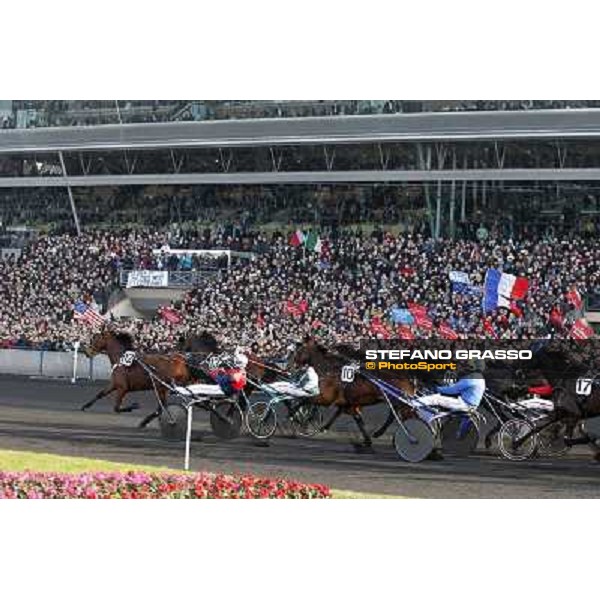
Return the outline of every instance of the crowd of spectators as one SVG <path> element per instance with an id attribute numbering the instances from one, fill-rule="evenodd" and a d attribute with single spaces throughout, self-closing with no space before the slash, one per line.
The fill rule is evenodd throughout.
<path id="1" fill-rule="evenodd" d="M 56 126 L 84 126 L 125 123 L 147 123 L 171 121 L 218 120 L 254 118 L 293 118 L 354 115 L 385 114 L 438 111 L 442 112 L 594 108 L 600 107 L 600 101 L 584 100 L 403 100 L 235 100 L 205 101 L 201 100 L 155 101 L 123 100 L 119 101 L 65 100 L 33 101 L 12 101 L 12 112 L 3 116 L 0 125 L 2 129 Z"/>
<path id="2" fill-rule="evenodd" d="M 135 100 L 105 101 L 81 100 L 47 100 L 43 101 L 15 100 L 12 104 L 12 111 L 2 117 L 1 129 L 48 127 L 83 126 L 101 125 L 105 124 L 152 123 L 176 120 L 177 116 L 189 103 L 188 101 Z"/>
<path id="3" fill-rule="evenodd" d="M 183 188 L 95 188 L 77 190 L 75 199 L 80 222 L 85 226 L 91 223 L 96 227 L 110 229 L 128 227 L 176 228 L 186 232 L 197 243 L 198 234 L 217 222 L 234 237 L 253 229 L 277 226 L 287 228 L 299 226 L 326 229 L 346 228 L 368 223 L 384 223 L 395 232 L 430 235 L 434 219 L 437 186 L 429 186 L 429 213 L 425 185 L 384 186 L 337 186 L 288 186 L 280 188 L 269 186 L 211 186 Z M 453 224 L 449 218 L 450 185 L 442 188 L 442 211 L 441 236 L 468 239 L 479 239 L 478 231 L 483 227 L 483 235 L 496 238 L 526 238 L 559 237 L 571 234 L 588 239 L 600 235 L 600 194 L 590 188 L 562 185 L 560 196 L 556 196 L 556 185 L 513 189 L 496 185 L 468 185 L 465 190 L 464 210 L 460 183 L 455 195 Z M 61 188 L 18 188 L 0 190 L 0 226 L 25 225 L 57 233 L 73 232 L 74 224 L 67 191 Z"/>
<path id="4" fill-rule="evenodd" d="M 289 232 L 232 231 L 222 226 L 216 229 L 155 231 L 149 228 L 116 232 L 90 231 L 78 237 L 71 235 L 42 235 L 18 256 L 0 262 L 0 343 L 5 347 L 67 348 L 76 340 L 85 339 L 90 331 L 73 319 L 72 305 L 79 298 L 108 315 L 108 294 L 117 285 L 119 268 L 145 268 L 169 265 L 168 248 L 237 248 L 255 252 L 253 259 L 205 280 L 171 308 L 180 317 L 177 323 L 156 316 L 151 320 L 133 320 L 121 324 L 133 333 L 139 348 L 154 351 L 171 350 L 186 336 L 207 329 L 216 333 L 225 345 L 246 344 L 265 355 L 276 355 L 305 334 L 317 335 L 327 343 L 351 343 L 374 335 L 373 322 L 379 323 L 393 335 L 391 311 L 415 303 L 424 307 L 435 328 L 443 322 L 462 337 L 485 336 L 526 339 L 566 333 L 549 320 L 553 310 L 567 316 L 570 309 L 564 295 L 575 287 L 581 295 L 600 293 L 600 248 L 597 237 L 532 237 L 517 239 L 480 234 L 476 239 L 434 240 L 419 233 L 390 234 L 381 228 L 322 231 L 321 252 L 289 245 Z M 480 289 L 489 266 L 529 279 L 529 294 L 511 310 L 501 309 L 489 314 L 482 313 Z M 466 293 L 453 292 L 449 278 L 451 269 L 468 273 L 474 289 Z M 432 335 L 428 331 L 416 330 L 418 336 Z M 153 255 L 152 251 L 163 247 L 163 254 Z M 203 266 L 190 264 L 192 271 Z"/>

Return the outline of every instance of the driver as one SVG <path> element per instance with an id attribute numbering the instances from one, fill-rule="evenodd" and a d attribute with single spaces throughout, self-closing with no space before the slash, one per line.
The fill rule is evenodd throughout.
<path id="1" fill-rule="evenodd" d="M 457 382 L 451 385 L 437 386 L 436 391 L 437 393 L 422 397 L 417 400 L 424 405 L 443 408 L 451 410 L 467 411 L 476 410 L 482 399 L 486 389 L 486 385 L 483 373 L 484 366 L 482 361 L 470 360 L 466 362 L 463 373 Z"/>
<path id="2" fill-rule="evenodd" d="M 241 391 L 245 386 L 247 382 L 246 375 L 246 367 L 248 363 L 248 358 L 241 348 L 236 348 L 231 359 L 231 367 L 220 367 L 210 372 L 210 374 L 213 379 L 227 395 L 231 395 Z"/>
<path id="3" fill-rule="evenodd" d="M 309 362 L 307 364 L 300 368 L 292 379 L 288 381 L 279 381 L 268 384 L 270 388 L 279 394 L 297 397 L 307 397 L 319 395 L 319 377 L 316 371 Z"/>

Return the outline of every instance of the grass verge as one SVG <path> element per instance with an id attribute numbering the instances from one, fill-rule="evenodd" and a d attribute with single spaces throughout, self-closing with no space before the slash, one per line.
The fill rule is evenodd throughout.
<path id="1" fill-rule="evenodd" d="M 45 472 L 57 472 L 70 473 L 104 471 L 112 471 L 125 472 L 133 470 L 141 470 L 151 472 L 162 472 L 166 471 L 177 472 L 181 471 L 164 467 L 158 467 L 115 462 L 93 459 L 24 451 L 0 450 L 0 471 L 22 471 L 27 470 Z M 394 496 L 356 492 L 345 490 L 338 490 L 332 489 L 332 498 L 337 499 L 393 499 L 398 497 Z"/>

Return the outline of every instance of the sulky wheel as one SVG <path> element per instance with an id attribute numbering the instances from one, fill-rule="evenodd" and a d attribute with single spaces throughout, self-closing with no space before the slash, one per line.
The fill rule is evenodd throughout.
<path id="1" fill-rule="evenodd" d="M 249 431 L 256 439 L 266 439 L 271 437 L 275 432 L 277 425 L 277 419 L 275 411 L 268 402 L 259 401 L 250 405 L 246 413 L 246 424 Z"/>
<path id="2" fill-rule="evenodd" d="M 323 421 L 322 412 L 319 405 L 304 403 L 293 408 L 290 418 L 290 423 L 295 434 L 304 437 L 312 437 L 320 431 Z"/>
<path id="3" fill-rule="evenodd" d="M 218 438 L 228 440 L 233 439 L 239 436 L 242 427 L 243 419 L 243 414 L 237 402 L 219 402 L 212 405 L 210 412 L 210 423 L 213 432 Z"/>
<path id="4" fill-rule="evenodd" d="M 182 441 L 186 439 L 187 419 L 187 411 L 181 404 L 170 404 L 162 410 L 159 416 L 159 427 L 162 438 L 173 441 Z"/>
<path id="5" fill-rule="evenodd" d="M 425 422 L 419 419 L 410 418 L 404 421 L 397 429 L 394 436 L 394 446 L 399 456 L 406 461 L 413 463 L 420 462 L 427 458 L 434 448 L 435 444 L 435 436 L 430 426 Z"/>
<path id="6" fill-rule="evenodd" d="M 512 419 L 503 424 L 498 434 L 498 445 L 501 453 L 505 458 L 515 461 L 522 461 L 530 458 L 535 454 L 538 444 L 537 434 L 533 433 L 533 426 L 530 422 L 520 419 Z"/>
<path id="7" fill-rule="evenodd" d="M 479 441 L 479 430 L 477 425 L 473 419 L 467 415 L 449 415 L 443 422 L 441 429 L 441 442 L 443 451 L 456 456 L 466 457 L 476 449 Z"/>

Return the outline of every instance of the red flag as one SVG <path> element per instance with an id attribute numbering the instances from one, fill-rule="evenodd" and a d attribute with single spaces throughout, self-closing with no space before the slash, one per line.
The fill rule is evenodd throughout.
<path id="1" fill-rule="evenodd" d="M 552 325 L 558 329 L 562 329 L 564 322 L 564 318 L 562 313 L 559 308 L 555 306 L 552 309 L 549 316 L 549 320 Z"/>
<path id="2" fill-rule="evenodd" d="M 458 339 L 458 335 L 447 323 L 443 322 L 439 326 L 438 330 L 442 337 L 449 340 L 453 340 Z"/>
<path id="3" fill-rule="evenodd" d="M 523 316 L 523 312 L 521 308 L 513 301 L 511 301 L 510 304 L 510 310 L 514 315 L 518 317 L 522 317 Z"/>
<path id="4" fill-rule="evenodd" d="M 415 319 L 416 320 L 419 315 L 423 317 L 425 317 L 427 312 L 427 310 L 425 306 L 414 303 L 409 302 L 408 305 L 408 309 L 409 311 Z"/>
<path id="5" fill-rule="evenodd" d="M 257 316 L 256 323 L 259 328 L 263 328 L 265 325 L 265 320 L 262 314 L 260 312 Z"/>
<path id="6" fill-rule="evenodd" d="M 489 335 L 495 339 L 499 339 L 490 321 L 486 319 L 483 322 L 483 328 Z"/>
<path id="7" fill-rule="evenodd" d="M 306 299 L 302 299 L 297 305 L 301 315 L 308 311 L 308 302 Z"/>
<path id="8" fill-rule="evenodd" d="M 407 340 L 414 340 L 415 336 L 410 327 L 401 325 L 397 329 L 398 336 L 400 339 Z"/>
<path id="9" fill-rule="evenodd" d="M 407 266 L 403 266 L 399 271 L 402 276 L 406 277 L 410 277 L 414 275 L 416 271 L 412 268 Z"/>
<path id="10" fill-rule="evenodd" d="M 529 287 L 529 282 L 527 278 L 523 277 L 516 277 L 514 285 L 511 292 L 511 298 L 514 299 L 519 300 L 523 299 L 526 295 Z"/>
<path id="11" fill-rule="evenodd" d="M 181 321 L 181 316 L 176 310 L 171 307 L 161 307 L 158 311 L 163 321 L 173 324 L 179 324 Z"/>
<path id="12" fill-rule="evenodd" d="M 566 300 L 574 306 L 576 310 L 581 310 L 583 307 L 583 302 L 580 294 L 576 288 L 572 288 L 565 296 Z"/>
<path id="13" fill-rule="evenodd" d="M 378 335 L 382 335 L 386 339 L 390 339 L 390 333 L 382 322 L 380 316 L 376 316 L 371 319 L 370 325 L 370 329 L 373 334 Z"/>
<path id="14" fill-rule="evenodd" d="M 570 332 L 570 337 L 573 339 L 584 340 L 593 337 L 594 333 L 594 329 L 587 323 L 586 319 L 582 318 L 576 321 L 573 325 Z"/>
<path id="15" fill-rule="evenodd" d="M 292 300 L 288 300 L 285 304 L 285 309 L 284 307 L 285 312 L 294 316 L 300 316 L 305 313 L 308 309 L 308 304 L 307 300 L 302 300 L 296 304 Z"/>
<path id="16" fill-rule="evenodd" d="M 285 303 L 285 307 L 284 309 L 286 313 L 296 316 L 298 316 L 301 314 L 298 308 L 294 302 L 290 300 L 289 300 Z"/>
<path id="17" fill-rule="evenodd" d="M 425 315 L 417 314 L 414 315 L 415 319 L 415 324 L 416 326 L 425 330 L 430 331 L 433 329 L 433 321 Z"/>
<path id="18" fill-rule="evenodd" d="M 290 236 L 289 243 L 292 246 L 297 247 L 303 244 L 304 243 L 305 237 L 302 231 L 298 230 L 297 230 Z"/>

